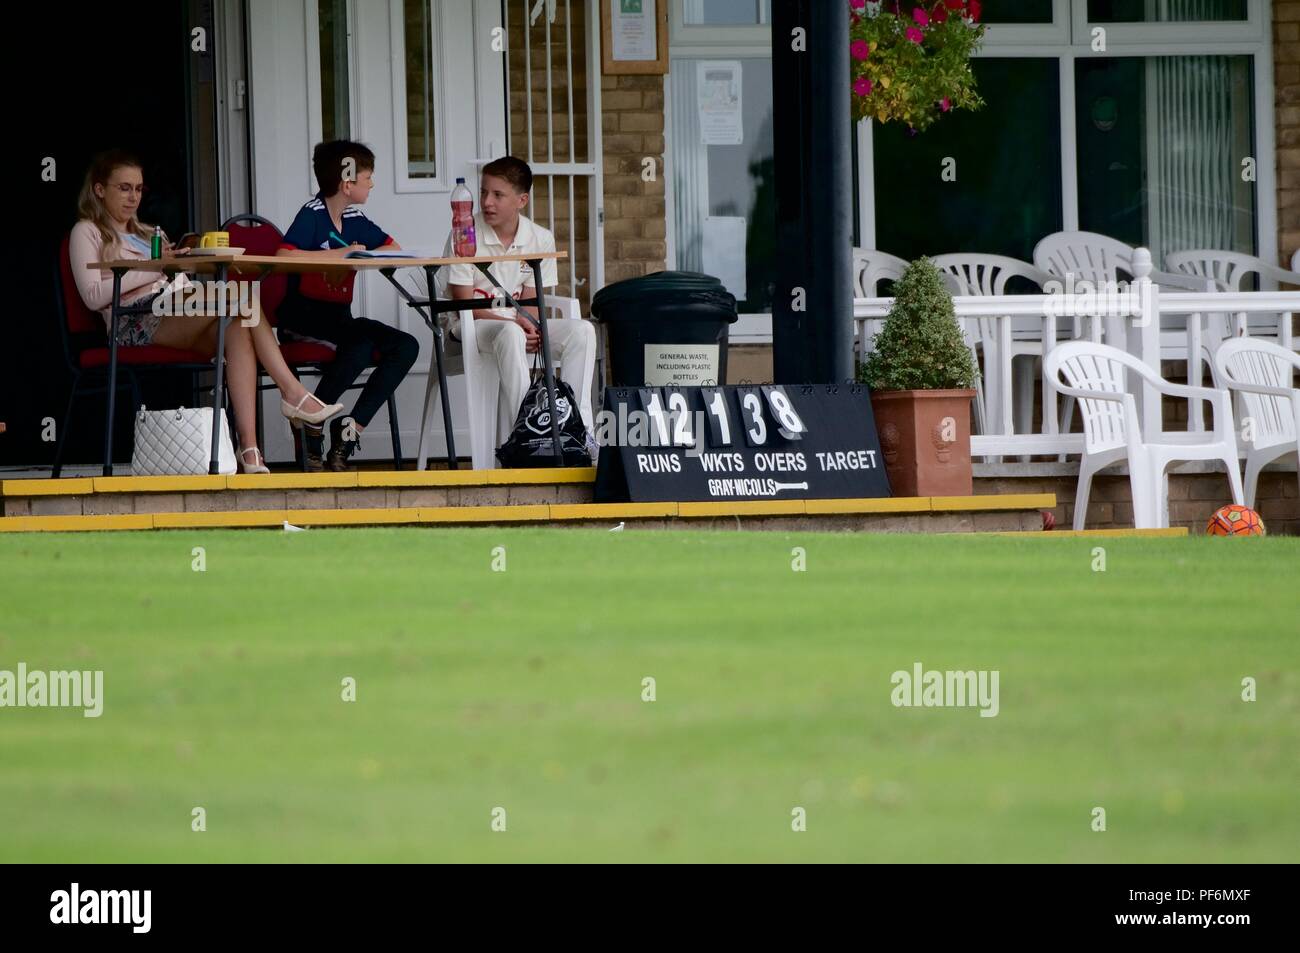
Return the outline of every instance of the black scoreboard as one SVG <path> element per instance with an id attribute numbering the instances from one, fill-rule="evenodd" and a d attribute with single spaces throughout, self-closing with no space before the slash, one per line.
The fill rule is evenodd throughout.
<path id="1" fill-rule="evenodd" d="M 862 385 L 745 385 L 714 387 L 608 388 L 596 424 L 596 438 L 601 447 L 595 488 L 595 502 L 703 501 L 888 497 L 890 491 L 867 388 Z"/>

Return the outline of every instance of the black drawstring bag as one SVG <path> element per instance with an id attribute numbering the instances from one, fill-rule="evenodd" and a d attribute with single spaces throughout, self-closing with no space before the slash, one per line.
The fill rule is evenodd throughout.
<path id="1" fill-rule="evenodd" d="M 512 431 L 505 443 L 495 452 L 503 468 L 533 468 L 554 466 L 554 445 L 545 376 L 535 360 L 531 384 L 523 399 Z M 557 375 L 554 382 L 559 415 L 562 466 L 592 466 L 591 457 L 586 445 L 586 431 L 573 389 Z"/>

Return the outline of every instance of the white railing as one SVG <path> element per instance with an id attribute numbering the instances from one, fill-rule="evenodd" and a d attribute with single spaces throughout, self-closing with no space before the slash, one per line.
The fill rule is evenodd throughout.
<path id="1" fill-rule="evenodd" d="M 985 432 L 972 437 L 973 456 L 1050 455 L 1082 452 L 1082 434 L 1060 433 L 1057 395 L 1046 380 L 1041 380 L 1043 432 L 1015 434 L 1012 421 L 1010 353 L 1011 327 L 1013 318 L 1040 317 L 1044 355 L 1064 340 L 1056 338 L 1061 328 L 1099 342 L 1104 331 L 1107 342 L 1132 352 L 1159 375 L 1161 357 L 1188 357 L 1189 378 L 1198 383 L 1202 354 L 1210 355 L 1224 337 L 1245 332 L 1248 314 L 1278 315 L 1278 343 L 1293 349 L 1292 313 L 1300 311 L 1300 292 L 1170 292 L 1149 281 L 1149 254 L 1145 266 L 1135 258 L 1137 278 L 1120 298 L 1058 294 L 983 296 L 953 296 L 957 319 L 995 319 L 1002 346 L 985 350 L 1001 355 L 1000 394 L 986 396 L 988 405 L 998 408 L 994 419 L 985 418 Z M 892 306 L 893 298 L 855 298 L 854 329 L 865 353 L 869 347 L 868 325 L 883 320 Z M 1162 431 L 1159 393 L 1147 383 L 1130 381 L 1139 403 L 1144 434 Z M 1171 330 L 1164 318 L 1187 316 L 1186 330 Z M 1189 421 L 1189 430 L 1200 430 L 1204 427 L 1199 415 Z"/>

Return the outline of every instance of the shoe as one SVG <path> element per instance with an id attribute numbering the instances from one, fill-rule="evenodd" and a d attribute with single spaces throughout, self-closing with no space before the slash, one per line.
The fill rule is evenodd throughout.
<path id="1" fill-rule="evenodd" d="M 264 465 L 264 460 L 259 448 L 253 447 L 240 450 L 238 455 L 241 471 L 246 474 L 270 474 L 269 468 Z M 253 454 L 251 463 L 247 454 Z"/>
<path id="2" fill-rule="evenodd" d="M 303 409 L 304 404 L 311 399 L 323 404 L 310 392 L 306 392 L 296 405 L 290 404 L 287 400 L 281 399 L 281 412 L 289 421 L 300 420 L 306 423 L 319 424 L 343 410 L 343 405 L 339 403 L 324 405 L 317 411 L 307 411 Z"/>
<path id="3" fill-rule="evenodd" d="M 355 424 L 351 417 L 346 417 L 330 421 L 331 444 L 329 453 L 324 462 L 325 469 L 335 472 L 345 472 L 356 468 L 348 464 L 349 459 L 359 448 L 359 435 L 355 435 L 352 439 L 345 439 L 343 432 L 346 426 Z"/>
<path id="4" fill-rule="evenodd" d="M 304 424 L 294 428 L 296 458 L 303 460 L 303 472 L 323 472 L 324 445 L 323 428 L 316 425 Z"/>

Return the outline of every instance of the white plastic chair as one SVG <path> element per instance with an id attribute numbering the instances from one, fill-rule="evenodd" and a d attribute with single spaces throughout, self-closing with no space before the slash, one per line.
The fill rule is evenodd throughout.
<path id="1" fill-rule="evenodd" d="M 444 334 L 444 357 L 447 376 L 462 375 L 466 378 L 467 414 L 473 469 L 494 469 L 497 465 L 495 454 L 500 377 L 494 356 L 480 353 L 476 339 L 476 322 L 471 311 L 460 312 L 457 333 L 460 341 Z M 416 463 L 417 470 L 427 469 L 430 421 L 442 423 L 441 398 L 436 370 L 432 365 L 427 378 Z M 579 299 L 546 295 L 547 319 L 582 319 Z M 590 399 L 591 381 L 569 381 L 581 406 Z M 560 366 L 557 361 L 553 366 L 558 374 Z"/>
<path id="2" fill-rule="evenodd" d="M 1246 452 L 1244 487 L 1245 506 L 1254 507 L 1259 475 L 1265 465 L 1287 454 L 1300 452 L 1300 389 L 1293 387 L 1293 375 L 1300 367 L 1300 354 L 1276 344 L 1249 337 L 1227 339 L 1217 350 L 1215 358 L 1219 379 L 1239 397 L 1239 423 Z"/>
<path id="3" fill-rule="evenodd" d="M 1029 433 L 1031 429 L 1034 379 L 1034 360 L 1043 355 L 1043 321 L 1033 318 L 977 318 L 966 321 L 963 329 L 973 350 L 982 351 L 984 356 L 984 373 L 977 386 L 977 410 L 982 410 L 997 423 L 999 433 L 1012 433 L 1013 407 L 1015 411 L 1014 433 Z M 1003 295 L 1011 278 L 1023 278 L 1036 285 L 1039 292 L 1052 275 L 1029 263 L 1005 256 L 959 253 L 935 256 L 932 260 L 948 277 L 954 294 L 969 296 Z M 1052 392 L 1044 387 L 1043 398 L 1044 417 L 1052 402 Z M 1013 380 L 1004 380 L 1001 372 L 1004 367 L 1011 368 Z M 1016 358 L 1030 358 L 1016 365 Z M 1016 398 L 1012 402 L 1013 382 Z"/>
<path id="4" fill-rule="evenodd" d="M 1243 494 L 1230 397 L 1226 390 L 1178 385 L 1166 381 L 1136 357 L 1120 349 L 1089 341 L 1074 341 L 1055 347 L 1044 359 L 1044 371 L 1054 389 L 1077 399 L 1084 423 L 1085 441 L 1074 508 L 1074 530 L 1084 530 L 1091 480 L 1098 470 L 1127 458 L 1136 528 L 1168 527 L 1168 485 L 1166 467 L 1173 461 L 1221 460 L 1227 469 L 1235 503 L 1242 504 Z M 1125 388 L 1125 370 L 1132 372 L 1163 394 L 1211 403 L 1213 410 L 1212 432 L 1141 434 L 1135 398 Z"/>
<path id="5" fill-rule="evenodd" d="M 910 262 L 881 251 L 853 248 L 852 268 L 855 298 L 880 296 L 879 283 L 886 280 L 898 281 Z M 856 343 L 856 359 L 861 362 L 872 349 L 872 338 L 877 331 L 878 319 L 865 319 L 861 323 Z"/>
<path id="6" fill-rule="evenodd" d="M 1037 266 L 1063 279 L 1072 273 L 1077 281 L 1088 280 L 1100 291 L 1104 283 L 1137 277 L 1138 269 L 1134 259 L 1139 249 L 1099 233 L 1074 231 L 1054 233 L 1042 239 L 1035 248 L 1034 261 Z M 1180 318 L 1166 314 L 1161 317 L 1160 340 L 1161 359 L 1188 361 L 1188 382 L 1197 387 L 1202 379 L 1202 362 L 1212 367 L 1212 354 L 1202 330 L 1202 316 L 1198 314 Z M 1201 277 L 1152 269 L 1145 274 L 1152 282 L 1163 287 L 1194 291 L 1214 290 L 1212 282 Z M 1108 317 L 1102 320 L 1104 339 L 1094 321 L 1090 338 L 1129 350 L 1128 328 L 1122 318 Z M 1191 423 L 1192 430 L 1203 431 L 1203 425 L 1198 415 Z M 1198 360 L 1189 359 L 1192 354 L 1200 355 Z"/>
<path id="7" fill-rule="evenodd" d="M 1242 286 L 1250 275 L 1256 275 L 1260 282 L 1300 283 L 1300 276 L 1257 257 L 1238 252 L 1198 249 L 1166 254 L 1166 264 L 1176 272 L 1212 281 L 1215 290 L 1229 292 L 1247 291 Z M 1272 316 L 1261 314 L 1249 316 L 1255 321 L 1251 324 L 1246 315 L 1238 315 L 1231 324 L 1225 315 L 1214 315 L 1207 339 L 1211 352 L 1224 340 L 1244 333 L 1273 340 L 1285 348 L 1293 348 L 1298 344 L 1291 334 L 1291 314 Z"/>

